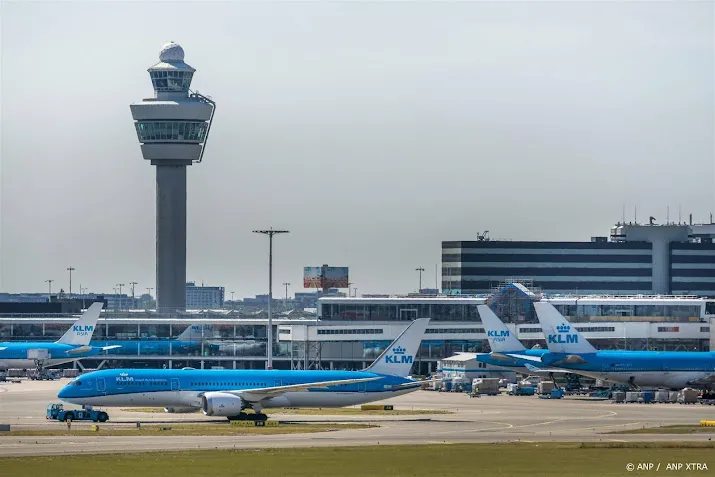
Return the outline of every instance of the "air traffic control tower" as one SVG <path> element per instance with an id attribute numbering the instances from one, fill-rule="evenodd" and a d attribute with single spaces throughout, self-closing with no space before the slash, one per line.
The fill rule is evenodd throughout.
<path id="1" fill-rule="evenodd" d="M 185 287 L 186 279 L 187 181 L 186 177 L 187 167 L 202 160 L 216 105 L 211 99 L 189 90 L 195 69 L 184 62 L 184 51 L 180 45 L 170 42 L 162 47 L 158 63 L 148 69 L 156 96 L 130 105 L 144 160 L 151 160 L 151 165 L 156 166 L 156 275 L 157 311 L 166 312 L 186 309 Z"/>

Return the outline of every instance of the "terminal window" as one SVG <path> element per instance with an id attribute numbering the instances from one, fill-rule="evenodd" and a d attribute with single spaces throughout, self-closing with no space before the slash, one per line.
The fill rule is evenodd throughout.
<path id="1" fill-rule="evenodd" d="M 445 333 L 452 334 L 458 334 L 479 333 L 483 333 L 485 332 L 483 328 L 450 328 L 438 329 L 428 328 L 424 333 L 433 334 Z"/>
<path id="2" fill-rule="evenodd" d="M 346 334 L 383 334 L 383 329 L 318 329 L 318 335 Z"/>
<path id="3" fill-rule="evenodd" d="M 598 327 L 594 326 L 595 327 L 576 327 L 577 331 L 584 332 L 615 332 L 615 327 L 610 327 L 606 326 L 602 327 Z"/>

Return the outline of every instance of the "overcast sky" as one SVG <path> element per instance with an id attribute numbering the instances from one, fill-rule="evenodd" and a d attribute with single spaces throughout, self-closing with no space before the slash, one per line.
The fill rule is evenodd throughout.
<path id="1" fill-rule="evenodd" d="M 488 229 L 492 237 L 520 240 L 589 240 L 592 235 L 605 235 L 626 206 L 626 218 L 665 220 L 668 204 L 672 221 L 693 212 L 695 220 L 707 221 L 715 206 L 713 2 L 344 3 L 312 2 L 178 3 L 26 2 L 2 2 L 0 291 L 46 291 L 45 279 L 56 279 L 52 289 L 68 288 L 67 266 L 74 265 L 73 291 L 111 292 L 116 283 L 139 282 L 138 290 L 155 287 L 155 170 L 141 155 L 128 104 L 153 95 L 147 68 L 157 62 L 161 46 L 170 39 L 184 46 L 186 62 L 197 69 L 192 86 L 218 103 L 204 162 L 189 168 L 187 279 L 223 287 L 241 297 L 267 292 L 268 240 L 250 231 L 271 226 L 292 231 L 274 240 L 275 295 L 302 289 L 303 266 L 349 266 L 358 293 L 415 291 L 418 285 L 417 266 L 425 267 L 424 284 L 433 284 L 443 240 L 469 240 Z"/>

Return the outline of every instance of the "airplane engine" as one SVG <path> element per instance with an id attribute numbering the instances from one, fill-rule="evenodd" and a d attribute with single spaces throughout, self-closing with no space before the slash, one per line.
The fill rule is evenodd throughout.
<path id="1" fill-rule="evenodd" d="M 197 411 L 197 408 L 193 407 L 171 407 L 167 408 L 163 408 L 166 413 L 191 413 Z"/>
<path id="2" fill-rule="evenodd" d="M 203 395 L 201 399 L 201 405 L 203 413 L 208 416 L 236 416 L 246 407 L 243 400 L 239 397 L 229 393 L 221 392 L 208 392 Z"/>

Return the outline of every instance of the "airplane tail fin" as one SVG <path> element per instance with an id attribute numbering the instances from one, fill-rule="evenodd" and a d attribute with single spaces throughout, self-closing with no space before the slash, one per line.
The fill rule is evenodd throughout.
<path id="1" fill-rule="evenodd" d="M 429 322 L 429 318 L 421 318 L 413 321 L 379 356 L 373 363 L 364 370 L 378 374 L 389 375 L 404 377 L 410 374 L 411 369 L 416 357 L 422 340 Z"/>
<path id="2" fill-rule="evenodd" d="M 477 307 L 487 336 L 491 351 L 497 353 L 510 351 L 511 352 L 523 351 L 526 349 L 522 344 L 507 327 L 487 305 L 478 305 Z"/>
<path id="3" fill-rule="evenodd" d="M 85 346 L 89 344 L 97 324 L 98 319 L 103 306 L 103 302 L 94 302 L 82 315 L 56 343 L 64 344 Z"/>
<path id="4" fill-rule="evenodd" d="M 596 353 L 596 349 L 560 314 L 553 305 L 547 302 L 535 302 L 534 305 L 538 319 L 544 332 L 549 351 L 553 353 L 574 354 L 581 354 Z"/>
<path id="5" fill-rule="evenodd" d="M 200 341 L 202 337 L 202 324 L 189 324 L 187 327 L 177 338 L 178 341 Z"/>

